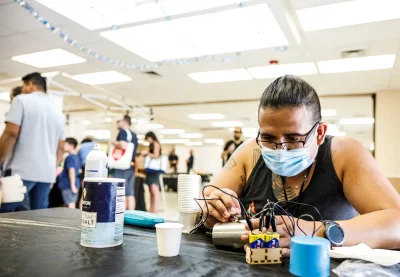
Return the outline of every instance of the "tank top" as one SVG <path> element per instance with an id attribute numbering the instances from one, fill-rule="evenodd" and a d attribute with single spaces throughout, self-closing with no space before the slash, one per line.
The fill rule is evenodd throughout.
<path id="1" fill-rule="evenodd" d="M 301 199 L 301 203 L 312 205 L 318 209 L 321 215 L 323 220 L 345 220 L 353 218 L 357 215 L 357 211 L 350 205 L 345 196 L 343 190 L 343 185 L 339 179 L 335 171 L 332 159 L 331 150 L 331 146 L 332 136 L 327 136 L 323 144 L 319 146 L 314 172 L 308 185 L 301 194 L 301 197 L 298 196 L 290 201 L 297 202 Z M 260 212 L 269 199 L 272 202 L 278 202 L 273 192 L 272 185 L 272 172 L 265 164 L 261 155 L 249 178 L 241 197 L 241 200 L 248 212 L 252 213 L 256 213 Z M 295 217 L 305 214 L 309 214 L 313 216 L 315 220 L 320 220 L 317 212 L 311 207 L 287 204 L 282 206 Z M 305 220 L 312 220 L 304 217 Z"/>
<path id="2" fill-rule="evenodd" d="M 149 153 L 154 154 L 154 143 L 151 143 L 149 146 Z M 161 146 L 160 144 L 160 151 L 159 155 L 161 155 L 162 151 Z"/>

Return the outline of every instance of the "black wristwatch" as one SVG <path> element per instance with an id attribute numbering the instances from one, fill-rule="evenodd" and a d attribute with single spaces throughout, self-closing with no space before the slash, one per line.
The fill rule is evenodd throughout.
<path id="1" fill-rule="evenodd" d="M 339 247 L 343 246 L 345 238 L 345 236 L 344 231 L 341 226 L 337 223 L 336 222 L 327 220 L 328 221 L 322 221 L 322 224 L 323 222 L 325 228 L 324 237 L 330 241 L 332 247 Z"/>

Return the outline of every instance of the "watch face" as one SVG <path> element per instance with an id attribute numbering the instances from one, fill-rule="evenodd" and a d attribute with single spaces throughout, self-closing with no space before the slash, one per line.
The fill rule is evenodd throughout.
<path id="1" fill-rule="evenodd" d="M 329 226 L 327 232 L 328 237 L 334 245 L 335 244 L 340 245 L 343 243 L 344 237 L 344 232 L 342 228 L 337 224 L 333 224 Z"/>

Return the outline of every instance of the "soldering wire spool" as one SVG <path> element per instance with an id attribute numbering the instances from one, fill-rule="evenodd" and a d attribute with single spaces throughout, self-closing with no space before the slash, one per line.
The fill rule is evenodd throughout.
<path id="1" fill-rule="evenodd" d="M 290 255 L 290 265 L 289 269 L 291 273 L 297 276 L 304 277 L 324 277 L 330 275 L 330 257 L 329 253 L 330 247 L 330 242 L 326 239 L 318 237 L 312 236 L 311 237 L 305 236 L 296 236 L 291 238 Z"/>

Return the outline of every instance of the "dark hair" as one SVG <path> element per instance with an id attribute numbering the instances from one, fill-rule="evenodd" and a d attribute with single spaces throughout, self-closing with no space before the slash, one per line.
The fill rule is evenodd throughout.
<path id="1" fill-rule="evenodd" d="M 81 144 L 89 142 L 93 142 L 94 141 L 90 138 L 86 138 L 82 140 Z"/>
<path id="2" fill-rule="evenodd" d="M 147 138 L 152 138 L 153 140 L 154 141 L 159 142 L 154 132 L 149 132 L 145 134 L 145 140 L 147 140 Z"/>
<path id="3" fill-rule="evenodd" d="M 22 92 L 22 87 L 20 86 L 16 86 L 18 87 L 13 88 L 11 93 L 12 97 L 16 97 L 16 96 L 21 94 Z"/>
<path id="4" fill-rule="evenodd" d="M 274 80 L 265 90 L 260 101 L 259 110 L 262 108 L 269 108 L 276 109 L 290 107 L 288 108 L 304 106 L 311 112 L 313 121 L 317 122 L 321 121 L 321 107 L 318 95 L 317 94 L 313 87 L 303 80 L 295 76 L 289 75 L 285 75 Z"/>
<path id="5" fill-rule="evenodd" d="M 69 137 L 67 138 L 66 139 L 66 143 L 67 143 L 74 146 L 74 148 L 76 148 L 78 144 L 78 142 L 75 138 Z"/>
<path id="6" fill-rule="evenodd" d="M 42 88 L 45 91 L 43 92 L 47 92 L 46 78 L 41 76 L 41 74 L 37 72 L 33 72 L 35 73 L 31 73 L 23 77 L 22 80 L 25 84 L 29 84 L 27 83 L 31 82 L 35 85 Z"/>
<path id="7" fill-rule="evenodd" d="M 132 123 L 131 118 L 130 116 L 126 115 L 124 115 L 123 120 L 127 122 L 130 127 Z"/>

